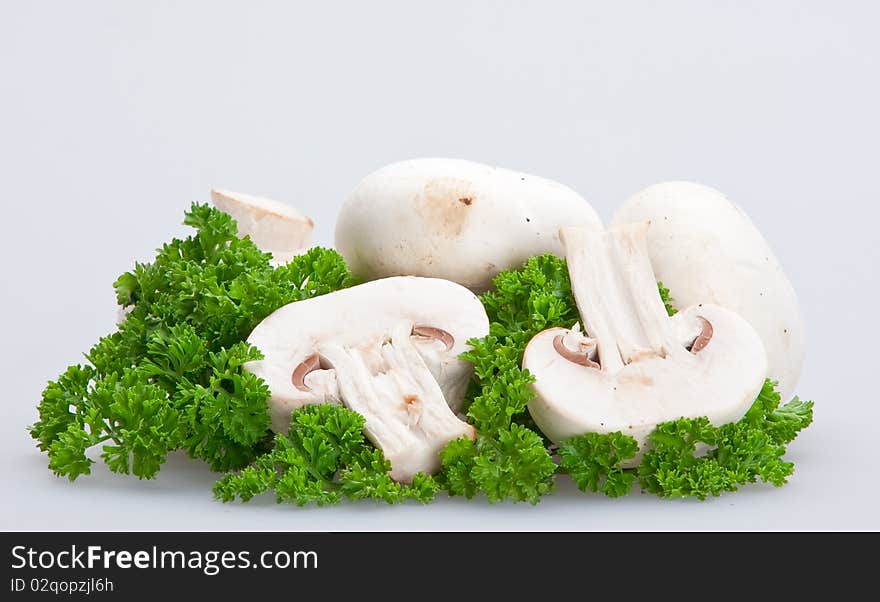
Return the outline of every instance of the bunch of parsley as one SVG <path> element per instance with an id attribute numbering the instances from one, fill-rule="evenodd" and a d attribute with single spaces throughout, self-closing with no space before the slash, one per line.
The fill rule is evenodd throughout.
<path id="1" fill-rule="evenodd" d="M 165 244 L 151 263 L 139 264 L 115 281 L 117 300 L 128 311 L 117 331 L 100 339 L 85 356 L 89 363 L 71 366 L 44 390 L 39 407 L 39 419 L 29 430 L 41 450 L 49 455 L 49 469 L 72 480 L 89 472 L 94 461 L 85 454 L 90 447 L 101 445 L 101 455 L 110 470 L 143 478 L 154 478 L 169 452 L 180 448 L 219 471 L 246 466 L 271 446 L 267 405 L 270 390 L 262 380 L 241 368 L 245 362 L 261 358 L 260 352 L 244 341 L 255 325 L 273 311 L 286 303 L 319 295 L 352 285 L 352 278 L 341 256 L 333 250 L 314 248 L 285 265 L 273 269 L 269 254 L 260 251 L 248 238 L 238 238 L 236 223 L 226 214 L 204 204 L 193 204 L 183 222 L 197 230 L 194 235 Z"/>
<path id="2" fill-rule="evenodd" d="M 463 438 L 451 442 L 441 454 L 443 469 L 440 479 L 451 494 L 472 497 L 478 492 L 484 492 L 490 501 L 512 500 L 535 502 L 553 489 L 556 466 L 543 436 L 532 422 L 527 412 L 527 405 L 534 395 L 531 388 L 534 377 L 521 367 L 523 352 L 528 341 L 541 330 L 557 326 L 570 327 L 578 318 L 565 262 L 550 255 L 532 257 L 522 269 L 500 273 L 494 280 L 494 288 L 481 297 L 490 321 L 489 336 L 469 341 L 473 348 L 461 356 L 475 365 L 475 377 L 465 401 L 469 421 L 476 427 L 478 434 L 476 442 Z"/>

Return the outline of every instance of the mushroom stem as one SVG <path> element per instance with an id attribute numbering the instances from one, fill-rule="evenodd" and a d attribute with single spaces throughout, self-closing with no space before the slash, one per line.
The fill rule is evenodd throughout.
<path id="1" fill-rule="evenodd" d="M 560 233 L 566 251 L 573 292 L 586 333 L 596 341 L 600 365 L 604 371 L 613 374 L 636 359 L 652 356 L 665 357 L 673 349 L 682 347 L 673 337 L 666 311 L 658 291 L 647 253 L 645 238 L 647 224 L 639 224 L 602 233 L 592 232 L 582 228 L 563 228 Z"/>

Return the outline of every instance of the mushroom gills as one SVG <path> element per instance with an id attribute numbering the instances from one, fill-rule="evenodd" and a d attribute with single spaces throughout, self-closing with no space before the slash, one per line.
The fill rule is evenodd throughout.
<path id="1" fill-rule="evenodd" d="M 473 427 L 459 419 L 448 406 L 440 386 L 411 341 L 412 327 L 403 323 L 393 329 L 389 338 L 366 345 L 347 346 L 334 342 L 319 344 L 318 351 L 321 360 L 335 371 L 341 403 L 366 418 L 365 434 L 384 454 L 391 464 L 390 476 L 398 481 L 411 482 L 416 472 L 433 473 L 440 468 L 439 452 L 452 440 L 463 436 L 476 437 Z"/>
<path id="2" fill-rule="evenodd" d="M 442 343 L 447 351 L 451 350 L 454 345 L 454 337 L 448 332 L 442 329 L 423 325 L 413 325 L 411 335 L 426 340 L 436 340 Z"/>
<path id="3" fill-rule="evenodd" d="M 300 391 L 307 392 L 312 391 L 311 386 L 305 383 L 305 377 L 314 371 L 320 368 L 320 357 L 316 352 L 307 357 L 294 368 L 291 377 L 291 381 L 294 387 Z"/>
<path id="4" fill-rule="evenodd" d="M 596 344 L 595 340 L 583 336 L 580 332 L 573 329 L 565 334 L 559 334 L 554 337 L 553 342 L 553 348 L 560 356 L 569 361 L 576 364 L 593 368 L 599 368 L 601 364 L 597 363 Z"/>
<path id="5" fill-rule="evenodd" d="M 536 424 L 553 442 L 589 432 L 607 433 L 618 431 L 635 437 L 641 448 L 658 423 L 682 417 L 708 417 L 715 425 L 735 421 L 745 413 L 762 386 L 767 370 L 766 354 L 758 333 L 742 318 L 728 309 L 706 304 L 692 306 L 669 318 L 661 299 L 647 253 L 646 236 L 648 223 L 626 225 L 601 233 L 579 228 L 563 228 L 561 232 L 574 296 L 585 333 L 556 327 L 537 334 L 526 347 L 522 366 L 533 374 L 536 397 L 528 405 Z"/>

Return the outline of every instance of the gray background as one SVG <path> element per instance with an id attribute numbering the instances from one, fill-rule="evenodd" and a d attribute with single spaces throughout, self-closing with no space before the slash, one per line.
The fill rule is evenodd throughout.
<path id="1" fill-rule="evenodd" d="M 3 2 L 0 11 L 0 192 L 2 207 L 3 420 L 0 429 L 0 527 L 7 529 L 703 529 L 880 529 L 876 451 L 879 413 L 875 343 L 878 178 L 880 13 L 875 2 L 617 2 L 397 2 L 321 3 Z M 393 160 L 432 155 L 468 158 L 554 178 L 580 191 L 606 220 L 624 198 L 652 182 L 690 178 L 722 189 L 745 208 L 774 247 L 801 297 L 808 326 L 809 350 L 799 393 L 817 401 L 816 424 L 789 448 L 798 472 L 782 490 L 759 486 L 707 502 L 668 502 L 637 494 L 618 501 L 582 495 L 567 484 L 536 507 L 443 499 L 427 507 L 350 504 L 328 509 L 277 508 L 270 499 L 247 505 L 223 505 L 210 499 L 213 477 L 202 465 L 176 455 L 151 483 L 109 474 L 102 465 L 74 484 L 53 477 L 25 431 L 43 386 L 114 325 L 113 279 L 173 235 L 185 234 L 181 214 L 192 200 L 205 200 L 212 185 L 261 194 L 294 204 L 316 220 L 316 242 L 331 244 L 336 209 L 363 174 Z"/>

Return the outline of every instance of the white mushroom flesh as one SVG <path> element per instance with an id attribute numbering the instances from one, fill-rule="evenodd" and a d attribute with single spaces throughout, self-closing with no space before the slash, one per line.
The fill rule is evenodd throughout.
<path id="1" fill-rule="evenodd" d="M 671 318 L 667 316 L 648 257 L 645 240 L 648 224 L 636 224 L 598 233 L 576 228 L 563 228 L 562 233 L 574 295 L 586 335 L 562 328 L 547 329 L 534 337 L 525 350 L 523 366 L 537 378 L 533 386 L 537 396 L 529 405 L 530 412 L 540 429 L 554 442 L 588 432 L 607 433 L 617 431 L 633 436 L 642 448 L 649 433 L 661 422 L 682 417 L 707 416 L 714 425 L 735 421 L 745 413 L 761 388 L 767 369 L 766 355 L 758 334 L 744 319 L 726 308 L 705 304 L 688 307 Z M 570 351 L 584 353 L 599 365 L 585 365 L 558 352 L 560 342 Z"/>

